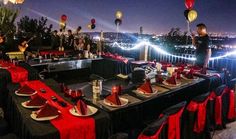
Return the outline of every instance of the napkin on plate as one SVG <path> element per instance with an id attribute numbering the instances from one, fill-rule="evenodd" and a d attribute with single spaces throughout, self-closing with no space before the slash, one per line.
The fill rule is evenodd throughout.
<path id="1" fill-rule="evenodd" d="M 145 82 L 146 83 L 143 83 L 139 88 L 138 86 L 137 90 L 142 92 L 144 93 L 148 93 L 146 94 L 150 93 L 154 93 L 153 92 L 150 81 L 148 78 Z"/>
<path id="2" fill-rule="evenodd" d="M 160 75 L 156 75 L 156 83 L 162 83 L 164 80 L 162 76 Z"/>
<path id="3" fill-rule="evenodd" d="M 48 117 L 55 116 L 59 115 L 58 109 L 57 108 L 53 106 L 48 103 L 45 103 L 43 107 L 36 112 L 37 116 L 35 117 L 39 118 Z"/>
<path id="4" fill-rule="evenodd" d="M 47 100 L 37 94 L 36 94 L 32 96 L 31 95 L 31 100 L 25 105 L 29 106 L 43 106 L 46 102 Z"/>
<path id="5" fill-rule="evenodd" d="M 192 70 L 188 71 L 190 72 L 185 73 L 185 75 L 184 76 L 189 79 L 194 79 L 193 73 L 195 72 Z"/>
<path id="6" fill-rule="evenodd" d="M 86 115 L 88 111 L 87 105 L 83 100 L 79 100 L 77 103 L 77 105 L 75 107 L 76 111 L 80 113 L 82 115 Z"/>
<path id="7" fill-rule="evenodd" d="M 121 105 L 121 103 L 120 99 L 118 95 L 118 93 L 113 93 L 105 98 L 106 100 L 107 101 L 115 105 Z"/>
<path id="8" fill-rule="evenodd" d="M 175 85 L 177 84 L 176 77 L 174 76 L 172 76 L 165 81 L 170 84 Z"/>
<path id="9" fill-rule="evenodd" d="M 30 87 L 26 84 L 26 85 L 23 86 L 19 89 L 17 93 L 22 94 L 31 94 L 35 93 L 35 90 Z"/>

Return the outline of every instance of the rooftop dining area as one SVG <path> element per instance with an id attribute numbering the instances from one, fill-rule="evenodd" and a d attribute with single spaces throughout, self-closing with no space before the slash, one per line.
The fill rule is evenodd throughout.
<path id="1" fill-rule="evenodd" d="M 236 117 L 235 108 L 236 74 L 235 70 L 236 64 L 234 48 L 223 48 L 221 43 L 229 42 L 233 44 L 235 40 L 229 37 L 214 37 L 209 30 L 216 28 L 205 19 L 212 17 L 212 14 L 204 14 L 203 2 L 191 0 L 185 0 L 181 2 L 164 2 L 151 0 L 147 3 L 139 0 L 135 2 L 112 2 L 105 0 L 100 2 L 82 1 L 76 2 L 72 0 L 32 2 L 31 0 L 0 0 L 0 139 L 232 139 L 236 138 Z M 148 27 L 151 23 L 164 21 L 158 13 L 159 21 L 155 14 L 153 19 L 148 20 L 154 7 L 167 8 L 169 4 L 173 8 L 165 14 L 164 10 L 161 15 L 178 15 L 175 10 L 183 10 L 184 20 L 177 22 L 174 16 L 167 20 L 172 24 L 187 25 L 187 31 L 181 32 L 179 28 L 172 28 L 169 33 L 157 35 L 155 26 Z M 140 24 L 134 17 L 145 19 Z M 132 26 L 139 27 L 139 33 L 133 30 Z M 163 23 L 157 27 L 162 29 L 167 28 Z M 211 6 L 215 4 L 225 6 L 220 2 L 212 2 Z M 147 29 L 147 33 L 143 33 L 143 23 Z M 153 8 L 146 9 L 143 5 Z M 200 22 L 195 26 L 195 21 Z M 85 10 L 87 8 L 92 11 Z"/>

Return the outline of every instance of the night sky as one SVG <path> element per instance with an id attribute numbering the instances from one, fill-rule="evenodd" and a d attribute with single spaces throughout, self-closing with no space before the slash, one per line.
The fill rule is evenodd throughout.
<path id="1" fill-rule="evenodd" d="M 93 31 L 115 31 L 115 27 L 114 23 L 116 10 L 121 10 L 123 13 L 123 23 L 121 27 L 121 31 L 126 32 L 138 32 L 141 25 L 144 29 L 144 33 L 165 33 L 169 31 L 171 27 L 179 27 L 183 30 L 186 30 L 186 22 L 183 13 L 185 9 L 184 0 L 25 0 L 24 4 L 20 6 L 21 8 L 20 16 L 28 15 L 32 17 L 37 18 L 41 15 L 45 15 L 56 20 L 54 21 L 52 20 L 47 23 L 53 23 L 56 30 L 60 26 L 54 22 L 59 21 L 61 15 L 65 13 L 68 17 L 68 26 L 75 28 L 80 25 L 83 29 L 83 31 L 88 31 L 87 26 L 91 19 L 95 18 L 97 22 L 97 28 Z M 208 27 L 210 32 L 236 32 L 236 0 L 195 0 L 195 4 L 194 9 L 198 10 L 198 19 L 190 25 L 194 29 L 196 24 L 202 22 L 206 23 Z"/>

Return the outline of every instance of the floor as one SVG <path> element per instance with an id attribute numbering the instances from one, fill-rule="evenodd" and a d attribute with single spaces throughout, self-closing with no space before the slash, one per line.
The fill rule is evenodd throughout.
<path id="1" fill-rule="evenodd" d="M 213 139 L 236 139 L 236 121 L 228 124 L 227 123 L 227 128 L 223 130 L 215 131 L 215 135 L 214 133 Z"/>

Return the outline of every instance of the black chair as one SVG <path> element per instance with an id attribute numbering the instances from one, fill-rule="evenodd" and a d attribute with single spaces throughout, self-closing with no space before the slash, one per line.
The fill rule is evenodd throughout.
<path id="1" fill-rule="evenodd" d="M 2 136 L 0 136 L 0 139 L 20 139 L 17 137 L 18 136 L 13 133 L 9 133 L 9 134 Z"/>
<path id="2" fill-rule="evenodd" d="M 163 129 L 166 125 L 168 116 L 163 115 L 161 118 L 159 118 L 155 121 L 146 127 L 140 134 L 138 138 L 139 139 L 165 139 L 166 136 L 164 131 Z"/>
<path id="3" fill-rule="evenodd" d="M 182 115 L 184 111 L 185 107 L 187 103 L 185 102 L 186 101 L 182 102 L 170 107 L 163 111 L 161 115 L 159 116 L 167 116 L 167 125 L 165 129 L 166 130 L 166 134 L 165 138 L 172 139 L 178 139 L 182 138 L 182 120 L 183 122 L 182 117 Z"/>
<path id="4" fill-rule="evenodd" d="M 225 107 L 228 107 L 226 104 L 224 108 L 223 101 L 223 96 L 225 92 L 226 94 L 227 89 L 228 89 L 226 85 L 221 85 L 214 90 L 216 91 L 212 91 L 209 98 L 209 104 L 208 108 L 209 114 L 210 126 L 212 130 L 217 129 L 222 129 L 226 128 L 226 110 L 229 109 Z M 226 103 L 225 101 L 224 103 Z"/>
<path id="5" fill-rule="evenodd" d="M 206 93 L 204 94 L 196 97 L 192 100 L 191 100 L 186 109 L 184 113 L 183 130 L 183 135 L 182 139 L 208 139 L 210 138 L 209 119 L 207 115 L 207 107 L 210 93 Z"/>
<path id="6" fill-rule="evenodd" d="M 0 119 L 0 136 L 2 136 L 8 133 L 8 127 L 9 129 L 7 121 L 4 119 Z"/>
<path id="7" fill-rule="evenodd" d="M 129 139 L 128 136 L 128 134 L 124 133 L 119 133 L 115 134 L 109 137 L 109 139 Z"/>

